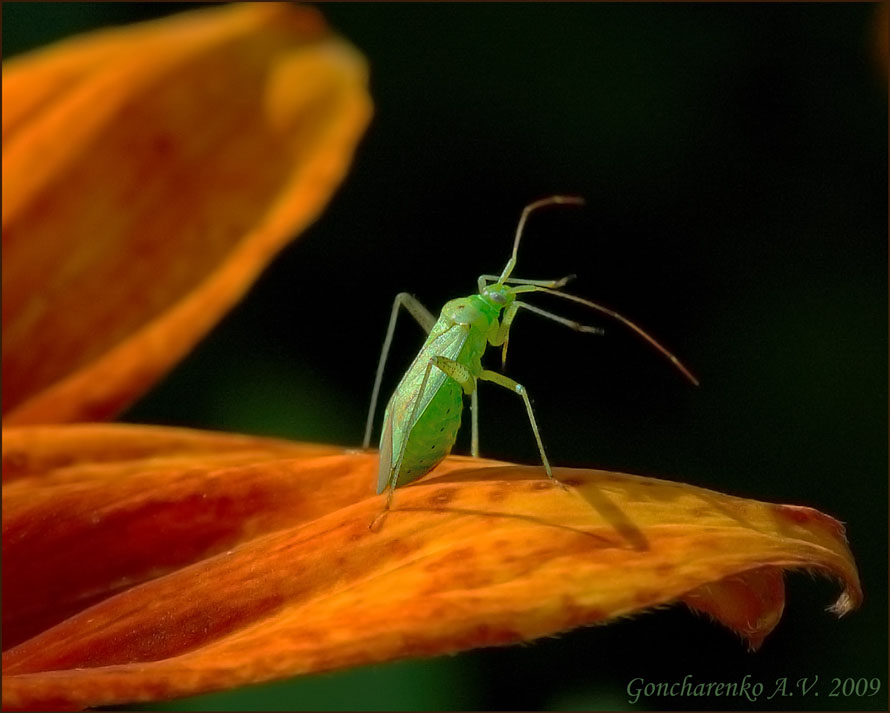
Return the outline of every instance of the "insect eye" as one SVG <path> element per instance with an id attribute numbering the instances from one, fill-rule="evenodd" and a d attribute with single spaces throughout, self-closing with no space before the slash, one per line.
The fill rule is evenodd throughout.
<path id="1" fill-rule="evenodd" d="M 504 294 L 500 292 L 489 292 L 488 295 L 492 300 L 500 304 L 504 304 L 506 302 L 506 298 Z"/>

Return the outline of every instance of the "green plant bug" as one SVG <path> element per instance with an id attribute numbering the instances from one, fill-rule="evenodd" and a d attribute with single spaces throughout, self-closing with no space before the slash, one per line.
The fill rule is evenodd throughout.
<path id="1" fill-rule="evenodd" d="M 400 308 L 406 309 L 427 333 L 427 340 L 396 388 L 386 408 L 380 440 L 377 493 L 388 492 L 383 510 L 375 521 L 390 509 L 395 489 L 425 475 L 449 454 L 455 442 L 462 416 L 464 394 L 471 396 L 471 454 L 478 458 L 478 380 L 488 381 L 513 391 L 522 398 L 547 476 L 556 482 L 543 446 L 528 394 L 523 385 L 501 374 L 482 368 L 481 358 L 488 345 L 502 348 L 502 366 L 505 361 L 511 325 L 519 310 L 524 309 L 580 332 L 602 333 L 601 329 L 580 324 L 516 299 L 519 294 L 539 292 L 579 303 L 617 320 L 635 332 L 666 357 L 695 386 L 699 382 L 676 357 L 641 328 L 623 316 L 603 306 L 559 290 L 574 276 L 553 280 L 535 280 L 512 278 L 519 245 L 528 216 L 540 208 L 553 205 L 584 205 L 581 197 L 555 195 L 531 203 L 523 209 L 515 234 L 512 254 L 500 275 L 483 275 L 478 278 L 478 294 L 451 300 L 445 304 L 437 320 L 415 297 L 403 292 L 395 298 L 376 374 L 364 437 L 364 448 L 368 448 L 384 369 Z"/>

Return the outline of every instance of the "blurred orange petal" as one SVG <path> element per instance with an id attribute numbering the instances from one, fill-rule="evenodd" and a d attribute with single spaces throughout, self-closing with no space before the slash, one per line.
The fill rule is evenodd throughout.
<path id="1" fill-rule="evenodd" d="M 315 219 L 343 177 L 371 113 L 365 62 L 351 46 L 330 34 L 316 10 L 284 3 L 254 3 L 193 11 L 158 21 L 85 35 L 3 64 L 3 181 L 2 224 L 3 413 L 6 425 L 98 420 L 111 417 L 139 396 L 192 347 L 245 291 L 262 268 L 285 243 Z"/>
<path id="2" fill-rule="evenodd" d="M 376 533 L 368 529 L 384 498 L 373 495 L 377 456 L 257 439 L 111 425 L 81 426 L 80 441 L 68 439 L 69 427 L 13 430 L 9 455 L 35 467 L 3 487 L 4 612 L 19 636 L 3 656 L 3 705 L 16 708 L 80 707 L 175 697 L 248 683 L 375 662 L 523 641 L 676 601 L 713 616 L 757 646 L 779 621 L 784 603 L 783 570 L 803 567 L 839 579 L 843 591 L 833 610 L 840 615 L 858 606 L 861 596 L 857 572 L 840 523 L 812 509 L 750 501 L 678 483 L 593 470 L 558 469 L 569 491 L 554 486 L 536 469 L 452 456 L 422 481 L 397 491 L 393 510 Z M 95 464 L 78 444 L 101 441 L 118 457 Z M 151 445 L 165 439 L 180 444 L 169 460 Z M 217 455 L 206 461 L 201 449 L 215 440 Z"/>

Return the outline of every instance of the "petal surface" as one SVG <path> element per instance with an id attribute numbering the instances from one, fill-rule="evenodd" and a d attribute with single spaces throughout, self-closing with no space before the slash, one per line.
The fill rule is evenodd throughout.
<path id="1" fill-rule="evenodd" d="M 365 61 L 351 46 L 330 34 L 316 11 L 286 3 L 253 3 L 193 11 L 157 21 L 89 34 L 5 63 L 3 67 L 3 400 L 5 425 L 101 420 L 113 416 L 141 394 L 191 348 L 241 296 L 273 255 L 318 215 L 343 177 L 371 112 Z"/>
<path id="2" fill-rule="evenodd" d="M 6 707 L 79 707 L 175 697 L 266 680 L 390 660 L 524 641 L 681 600 L 734 629 L 755 648 L 779 621 L 784 603 L 783 570 L 803 568 L 828 574 L 843 585 L 834 612 L 844 614 L 859 605 L 861 594 L 856 568 L 839 522 L 810 508 L 762 503 L 677 483 L 595 470 L 556 469 L 568 490 L 552 485 L 540 469 L 452 456 L 426 478 L 396 492 L 394 508 L 375 532 L 369 528 L 384 499 L 374 495 L 377 455 L 345 452 L 272 442 L 264 454 L 259 438 L 240 451 L 236 436 L 231 448 L 220 447 L 217 459 L 201 466 L 199 453 L 178 452 L 167 463 L 159 452 L 95 464 L 79 459 L 15 479 L 4 487 L 4 617 L 10 600 L 15 607 L 9 625 L 19 640 L 3 653 L 3 694 Z M 109 444 L 135 439 L 139 426 L 96 426 Z M 14 430 L 21 452 L 32 428 Z M 192 434 L 200 438 L 227 439 L 223 434 Z"/>

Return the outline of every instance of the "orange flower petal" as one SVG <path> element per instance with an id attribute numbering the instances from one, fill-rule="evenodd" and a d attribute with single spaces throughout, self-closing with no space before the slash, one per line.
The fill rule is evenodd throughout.
<path id="1" fill-rule="evenodd" d="M 73 472 L 76 467 L 89 468 L 109 463 L 118 468 L 125 468 L 130 463 L 134 469 L 150 470 L 153 466 L 181 458 L 187 463 L 197 463 L 209 466 L 211 461 L 235 457 L 247 462 L 273 458 L 289 458 L 318 456 L 342 452 L 341 448 L 317 444 L 305 444 L 275 439 L 179 428 L 138 425 L 73 424 L 62 427 L 54 426 L 3 429 L 2 472 L 4 484 L 25 477 L 43 476 L 52 473 L 57 479 L 61 472 Z"/>
<path id="2" fill-rule="evenodd" d="M 717 618 L 757 645 L 779 620 L 784 600 L 781 570 L 802 567 L 833 575 L 844 585 L 835 610 L 839 615 L 860 604 L 858 575 L 839 523 L 813 509 L 745 500 L 682 484 L 592 470 L 557 469 L 568 491 L 542 479 L 542 469 L 451 457 L 423 481 L 397 491 L 393 510 L 376 533 L 368 529 L 383 500 L 374 494 L 375 454 L 330 455 L 285 457 L 280 442 L 254 464 L 200 464 L 197 457 L 165 466 L 151 453 L 141 469 L 138 459 L 95 466 L 82 462 L 19 479 L 4 487 L 4 616 L 11 586 L 17 603 L 49 586 L 68 611 L 56 625 L 38 630 L 31 612 L 31 636 L 3 653 L 3 704 L 13 707 L 73 707 L 175 697 L 247 683 L 374 662 L 521 641 L 680 600 Z M 138 438 L 138 427 L 105 426 L 108 442 Z M 36 556 L 53 558 L 39 567 L 28 565 Z M 16 433 L 20 449 L 31 428 Z M 44 597 L 45 611 L 59 611 Z"/>
<path id="3" fill-rule="evenodd" d="M 370 114 L 365 62 L 348 44 L 329 35 L 316 11 L 283 3 L 252 3 L 185 13 L 168 19 L 92 34 L 8 63 L 3 66 L 3 422 L 21 424 L 95 420 L 110 417 L 141 394 L 192 347 L 239 297 L 278 249 L 316 217 L 343 176 Z"/>
<path id="4" fill-rule="evenodd" d="M 312 515 L 322 498 L 296 503 L 290 478 L 300 463 L 289 462 L 287 479 L 274 469 L 282 459 L 310 459 L 343 452 L 341 448 L 179 429 L 121 425 L 72 425 L 3 429 L 3 494 L 6 571 L 17 573 L 4 579 L 3 636 L 8 647 L 105 597 L 230 546 L 245 533 L 255 535 L 275 526 L 283 517 L 288 524 L 306 506 Z M 281 498 L 276 507 L 269 507 L 271 498 Z"/>

